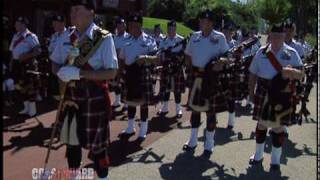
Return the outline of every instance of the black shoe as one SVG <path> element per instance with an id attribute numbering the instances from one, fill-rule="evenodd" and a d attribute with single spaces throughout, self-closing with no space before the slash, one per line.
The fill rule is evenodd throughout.
<path id="1" fill-rule="evenodd" d="M 254 155 L 252 159 L 251 157 L 249 160 L 249 164 L 252 165 L 262 165 L 263 159 L 263 158 L 260 160 L 255 160 L 254 157 Z"/>
<path id="2" fill-rule="evenodd" d="M 129 133 L 128 133 L 122 132 L 124 133 L 121 133 L 117 136 L 122 139 L 122 138 L 125 139 L 129 139 L 130 137 L 135 135 L 135 132 Z"/>
<path id="3" fill-rule="evenodd" d="M 147 138 L 145 137 L 138 137 L 136 141 L 140 143 L 141 143 Z"/>
<path id="4" fill-rule="evenodd" d="M 212 153 L 212 151 L 206 150 L 205 149 L 202 155 L 203 157 L 210 158 L 210 157 Z"/>
<path id="5" fill-rule="evenodd" d="M 176 117 L 176 119 L 181 119 L 183 115 L 181 114 L 177 114 Z"/>
<path id="6" fill-rule="evenodd" d="M 227 129 L 232 130 L 233 128 L 233 126 L 229 125 L 228 124 Z"/>
<path id="7" fill-rule="evenodd" d="M 274 171 L 275 172 L 280 171 L 280 164 L 270 164 L 270 171 Z"/>
<path id="8" fill-rule="evenodd" d="M 187 152 L 194 151 L 196 149 L 197 145 L 193 147 L 188 146 L 190 145 L 184 144 L 182 149 Z"/>

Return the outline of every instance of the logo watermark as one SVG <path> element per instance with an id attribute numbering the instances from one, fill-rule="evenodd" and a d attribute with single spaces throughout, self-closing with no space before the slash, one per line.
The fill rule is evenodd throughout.
<path id="1" fill-rule="evenodd" d="M 54 168 L 50 169 L 38 168 L 33 168 L 32 171 L 32 179 L 37 180 L 53 180 L 68 179 L 72 177 L 77 179 L 81 179 L 86 180 L 94 179 L 94 169 L 92 168 L 71 169 L 60 169 Z"/>

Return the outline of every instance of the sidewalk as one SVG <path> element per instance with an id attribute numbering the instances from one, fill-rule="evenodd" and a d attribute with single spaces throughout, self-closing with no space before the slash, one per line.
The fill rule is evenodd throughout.
<path id="1" fill-rule="evenodd" d="M 225 129 L 227 122 L 227 113 L 222 113 L 218 115 L 218 127 L 216 133 L 215 149 L 209 160 L 201 156 L 203 149 L 203 136 L 202 131 L 199 131 L 199 141 L 198 146 L 194 154 L 182 152 L 182 145 L 188 140 L 190 131 L 189 121 L 185 121 L 180 127 L 171 131 L 159 140 L 148 146 L 142 150 L 130 156 L 129 160 L 120 166 L 112 168 L 110 172 L 110 180 L 142 180 L 157 179 L 178 180 L 219 179 L 240 179 L 244 180 L 253 179 L 273 179 L 316 180 L 316 138 L 317 133 L 316 120 L 316 88 L 314 88 L 310 96 L 309 108 L 312 120 L 304 122 L 302 126 L 294 126 L 289 128 L 289 139 L 285 142 L 281 159 L 281 174 L 275 174 L 269 173 L 270 156 L 271 148 L 271 140 L 269 136 L 267 137 L 265 151 L 263 166 L 262 168 L 255 167 L 250 169 L 248 162 L 249 158 L 254 152 L 255 148 L 254 131 L 256 124 L 249 116 L 242 116 L 237 118 L 234 130 L 231 132 Z M 202 130 L 205 126 L 204 121 L 200 129 Z M 202 115 L 202 119 L 206 118 Z"/>

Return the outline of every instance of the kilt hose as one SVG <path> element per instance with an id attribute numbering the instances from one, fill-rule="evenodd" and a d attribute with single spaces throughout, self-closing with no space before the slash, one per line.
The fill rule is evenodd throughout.
<path id="1" fill-rule="evenodd" d="M 229 107 L 228 102 L 228 101 L 230 98 L 230 94 L 228 86 L 228 84 L 223 84 L 223 78 L 220 73 L 217 78 L 217 83 L 214 84 L 214 87 L 208 87 L 212 90 L 215 90 L 211 93 L 204 97 L 209 100 L 209 112 L 214 114 L 222 112 L 227 111 Z M 189 75 L 189 76 L 193 83 L 194 83 L 197 77 L 199 77 L 203 78 L 203 72 L 199 72 L 198 68 L 194 67 L 193 68 L 193 73 Z M 194 91 L 193 90 L 193 87 L 191 87 L 190 92 Z M 190 101 L 190 97 L 191 99 L 190 95 L 188 101 Z M 202 84 L 202 89 L 203 87 L 203 82 Z"/>
<path id="2" fill-rule="evenodd" d="M 39 90 L 40 82 L 40 76 L 36 74 L 29 73 L 26 71 L 33 71 L 38 72 L 38 64 L 36 59 L 31 59 L 33 60 L 28 60 L 28 62 L 20 62 L 20 60 L 13 60 L 12 65 L 12 76 L 14 80 L 16 85 L 16 89 L 20 92 L 24 101 L 28 100 L 31 101 L 35 101 L 36 99 L 36 95 L 38 88 Z"/>
<path id="3" fill-rule="evenodd" d="M 266 104 L 266 102 L 269 102 L 269 97 L 268 92 L 270 84 L 271 81 L 266 79 L 260 78 L 258 78 L 257 83 L 257 85 L 254 97 L 253 104 L 254 102 L 253 115 L 253 120 L 255 120 L 267 127 L 275 128 L 279 127 L 283 125 L 289 126 L 295 124 L 294 120 L 295 114 L 295 105 L 293 102 L 291 105 L 294 111 L 288 115 L 284 116 L 281 120 L 275 120 L 272 118 L 267 119 L 265 116 L 268 115 L 268 118 L 270 114 L 266 114 L 264 110 L 265 108 L 264 104 Z"/>
<path id="4" fill-rule="evenodd" d="M 134 63 L 134 64 L 125 66 L 126 70 L 124 81 L 124 87 L 122 92 L 123 94 L 122 95 L 124 102 L 131 106 L 148 105 L 153 105 L 157 103 L 158 103 L 158 99 L 155 95 L 153 86 L 152 71 L 150 66 L 139 66 L 138 64 Z"/>
<path id="5" fill-rule="evenodd" d="M 72 142 L 67 142 L 71 139 L 64 140 L 60 139 L 63 143 L 74 145 L 79 145 L 84 148 L 89 149 L 89 154 L 98 154 L 102 152 L 107 150 L 110 144 L 110 131 L 109 122 L 111 118 L 111 107 L 109 95 L 108 85 L 97 81 L 81 80 L 75 82 L 75 86 L 68 87 L 66 91 L 65 101 L 70 101 L 75 103 L 78 108 L 76 108 L 73 106 L 68 106 L 63 110 L 59 119 L 58 126 L 58 132 L 60 132 L 61 137 L 75 136 L 69 133 L 72 131 L 76 132 L 76 136 L 76 140 Z M 69 124 L 69 130 L 67 135 L 60 131 L 64 128 L 64 124 Z M 72 126 L 72 123 L 77 124 Z M 76 122 L 72 122 L 73 119 Z M 68 120 L 68 123 L 64 122 Z M 73 126 L 76 129 L 72 129 Z"/>
<path id="6" fill-rule="evenodd" d="M 176 94 L 181 94 L 185 92 L 186 86 L 186 80 L 184 70 L 182 66 L 178 71 L 173 74 L 168 73 L 168 70 L 165 66 L 161 73 L 160 86 L 160 96 L 162 101 L 165 101 L 165 97 L 167 93 L 173 92 Z"/>

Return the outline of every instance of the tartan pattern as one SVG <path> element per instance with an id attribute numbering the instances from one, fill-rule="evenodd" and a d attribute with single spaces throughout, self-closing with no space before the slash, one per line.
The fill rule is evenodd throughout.
<path id="1" fill-rule="evenodd" d="M 270 85 L 271 80 L 267 80 L 262 78 L 258 78 L 257 83 L 257 87 L 255 93 L 254 100 L 253 119 L 254 120 L 258 121 L 262 121 L 263 105 L 263 104 L 267 97 L 268 92 L 268 88 Z M 289 126 L 295 124 L 296 124 L 294 117 L 295 116 L 296 102 L 295 102 L 291 105 L 294 110 L 292 114 L 289 116 L 283 120 L 283 118 L 281 121 L 281 125 L 285 125 Z"/>
<path id="2" fill-rule="evenodd" d="M 35 101 L 36 97 L 36 91 L 39 89 L 40 85 L 40 76 L 26 72 L 29 70 L 38 72 L 38 63 L 36 59 L 31 59 L 33 60 L 30 60 L 26 63 L 21 63 L 16 60 L 13 60 L 12 74 L 13 78 L 17 85 L 18 85 L 22 88 L 19 90 L 21 94 L 25 95 L 25 98 L 32 101 Z"/>
<path id="3" fill-rule="evenodd" d="M 261 119 L 262 111 L 262 106 L 267 94 L 268 89 L 267 88 L 267 83 L 266 79 L 264 82 L 261 78 L 258 78 L 257 83 L 256 89 L 253 101 L 254 105 L 253 112 L 253 120 L 259 120 Z"/>
<path id="4" fill-rule="evenodd" d="M 160 96 L 163 98 L 165 94 L 172 91 L 171 84 L 172 79 L 174 83 L 173 92 L 179 94 L 179 93 L 183 93 L 185 92 L 186 84 L 186 80 L 185 76 L 184 69 L 183 67 L 179 68 L 177 72 L 175 72 L 172 76 L 169 72 L 168 68 L 165 67 L 165 65 L 161 72 L 160 87 Z"/>
<path id="5" fill-rule="evenodd" d="M 219 76 L 218 84 L 213 88 L 215 88 L 215 92 L 212 96 L 208 97 L 209 101 L 209 112 L 216 113 L 227 111 L 229 107 L 228 102 L 228 101 L 230 94 L 228 88 L 223 88 L 222 80 L 223 80 L 222 76 Z M 189 74 L 190 81 L 191 81 L 193 85 L 197 75 L 197 71 L 196 73 L 193 69 L 193 73 Z M 192 90 L 192 85 L 190 88 L 190 93 Z M 188 102 L 190 98 L 190 96 L 189 95 Z"/>
<path id="6" fill-rule="evenodd" d="M 123 86 L 124 88 L 124 81 L 122 76 L 124 75 L 122 73 L 120 76 L 116 76 L 116 78 L 109 81 L 109 91 L 112 92 L 116 91 L 116 89 L 122 89 Z"/>
<path id="7" fill-rule="evenodd" d="M 146 67 L 142 68 L 141 86 L 142 86 L 144 101 L 145 105 L 153 105 L 157 103 L 156 100 L 155 94 L 153 86 L 152 70 L 151 67 L 145 66 Z"/>
<path id="8" fill-rule="evenodd" d="M 83 148 L 89 149 L 91 153 L 97 154 L 108 148 L 110 144 L 110 129 L 109 122 L 111 118 L 111 111 L 110 100 L 107 86 L 102 87 L 102 86 L 93 81 L 80 80 L 82 81 L 76 81 L 76 86 L 67 88 L 65 99 L 70 100 L 76 103 L 79 107 L 77 114 L 78 114 L 77 123 L 77 133 L 80 144 Z M 58 124 L 58 132 L 60 132 L 63 124 L 64 118 L 67 112 L 62 112 Z"/>
<path id="9" fill-rule="evenodd" d="M 135 86 L 140 86 L 140 91 L 142 94 L 142 101 L 140 105 L 152 105 L 156 104 L 158 100 L 157 99 L 155 96 L 155 90 L 153 86 L 152 70 L 151 67 L 153 66 L 144 66 L 141 68 L 137 69 L 137 71 L 141 71 L 142 72 L 137 72 L 136 76 L 140 76 L 138 81 L 141 84 Z M 129 80 L 125 80 L 124 85 L 123 92 L 122 90 L 122 95 L 124 102 L 128 101 L 128 92 L 130 87 L 128 85 L 130 79 Z M 130 77 L 128 78 L 133 78 L 134 77 Z M 128 68 L 128 67 L 129 66 L 125 67 Z"/>

